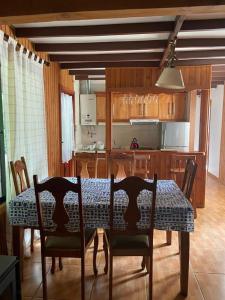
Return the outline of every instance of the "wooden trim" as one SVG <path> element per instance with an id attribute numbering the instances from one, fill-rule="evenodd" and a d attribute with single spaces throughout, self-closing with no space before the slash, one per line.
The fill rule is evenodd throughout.
<path id="1" fill-rule="evenodd" d="M 223 104 L 222 121 L 221 137 L 220 154 L 220 162 L 219 179 L 223 185 L 224 183 L 225 185 L 225 167 L 224 169 L 225 163 L 225 85 L 224 87 L 224 91 Z"/>
<path id="2" fill-rule="evenodd" d="M 189 99 L 189 108 L 190 106 L 189 115 L 190 129 L 189 146 L 189 151 L 194 151 L 195 132 L 195 126 L 196 108 L 196 104 L 197 90 L 195 90 L 188 93 Z"/>
<path id="3" fill-rule="evenodd" d="M 70 69 L 95 68 L 104 68 L 119 67 L 117 68 L 126 67 L 158 67 L 159 65 L 159 60 L 157 61 L 115 61 L 109 62 L 111 61 L 97 62 L 75 62 L 61 63 L 60 65 L 62 69 Z"/>
<path id="4" fill-rule="evenodd" d="M 90 70 L 86 69 L 88 70 L 69 70 L 69 75 L 105 75 L 105 70 L 96 70 L 88 69 Z"/>
<path id="5" fill-rule="evenodd" d="M 210 109 L 210 90 L 202 90 L 201 95 L 201 101 L 200 120 L 200 125 L 199 144 L 199 151 L 205 152 L 206 153 L 206 157 L 208 157 L 209 136 Z"/>
<path id="6" fill-rule="evenodd" d="M 0 17 L 1 22 L 5 24 L 9 24 L 37 22 L 60 20 L 74 20 L 101 19 L 127 17 L 162 16 L 176 15 L 179 10 L 185 15 L 199 14 L 220 13 L 225 10 L 225 5 L 224 1 L 215 2 L 215 0 L 202 0 L 201 2 L 197 2 L 194 0 L 177 0 L 171 1 L 159 0 L 156 2 L 145 0 L 138 2 L 135 0 L 117 2 L 119 1 L 108 2 L 100 0 L 88 2 L 88 6 L 86 1 L 78 0 L 76 2 L 66 1 L 56 1 L 53 6 L 51 0 L 41 0 L 30 5 L 30 0 L 21 0 L 19 5 L 17 5 L 13 2 L 5 2 L 3 7 L 1 8 Z"/>

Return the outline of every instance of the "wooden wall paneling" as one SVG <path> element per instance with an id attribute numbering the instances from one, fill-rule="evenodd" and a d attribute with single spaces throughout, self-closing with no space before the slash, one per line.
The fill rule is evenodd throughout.
<path id="1" fill-rule="evenodd" d="M 129 68 L 107 68 L 106 76 L 106 80 L 108 83 L 108 90 L 131 89 L 139 89 L 143 88 L 148 89 L 154 89 L 159 92 L 162 91 L 154 86 L 159 76 L 160 72 L 160 68 L 153 67 L 149 68 L 140 67 L 136 68 L 131 67 Z M 210 89 L 211 85 L 211 66 L 207 65 L 206 66 L 188 66 L 180 67 L 182 72 L 186 90 L 205 89 Z"/>
<path id="2" fill-rule="evenodd" d="M 224 93 L 223 104 L 222 121 L 221 139 L 220 152 L 220 166 L 219 175 L 219 179 L 221 182 L 221 183 L 225 184 L 225 85 L 224 88 Z"/>
<path id="3" fill-rule="evenodd" d="M 200 120 L 200 125 L 199 144 L 199 151 L 207 153 L 206 154 L 206 158 L 208 153 L 209 137 L 209 129 L 210 105 L 210 90 L 202 90 L 201 95 L 201 101 Z"/>
<path id="4" fill-rule="evenodd" d="M 60 70 L 60 83 L 61 89 L 62 89 L 69 92 L 71 94 L 75 93 L 74 92 L 74 80 L 72 75 L 69 75 L 69 71 L 67 70 Z"/>
<path id="5" fill-rule="evenodd" d="M 188 106 L 190 107 L 189 112 L 190 132 L 189 137 L 189 149 L 190 151 L 194 151 L 195 132 L 195 121 L 196 111 L 197 91 L 195 90 L 188 93 L 188 101 L 190 105 Z"/>

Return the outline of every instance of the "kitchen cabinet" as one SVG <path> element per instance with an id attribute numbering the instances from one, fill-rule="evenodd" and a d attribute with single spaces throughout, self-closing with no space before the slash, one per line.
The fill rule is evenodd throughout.
<path id="1" fill-rule="evenodd" d="M 173 94 L 160 94 L 159 97 L 159 118 L 160 120 L 177 121 L 186 121 L 186 100 L 185 93 L 175 93 Z"/>
<path id="2" fill-rule="evenodd" d="M 171 120 L 172 116 L 172 110 L 173 96 L 170 94 L 159 94 L 159 119 L 162 120 Z"/>
<path id="3" fill-rule="evenodd" d="M 133 99 L 129 105 L 130 105 L 130 118 L 133 119 L 153 119 L 158 118 L 159 114 L 159 108 L 158 95 L 150 95 L 149 97 L 147 96 L 139 96 L 133 97 Z"/>
<path id="4" fill-rule="evenodd" d="M 130 111 L 128 101 L 126 101 L 125 96 L 127 95 L 123 94 L 117 93 L 112 93 L 112 98 L 111 96 L 112 102 L 112 117 L 114 122 L 128 122 L 130 118 Z"/>
<path id="5" fill-rule="evenodd" d="M 105 122 L 106 118 L 106 94 L 103 92 L 100 92 L 96 93 L 96 118 L 97 122 Z"/>

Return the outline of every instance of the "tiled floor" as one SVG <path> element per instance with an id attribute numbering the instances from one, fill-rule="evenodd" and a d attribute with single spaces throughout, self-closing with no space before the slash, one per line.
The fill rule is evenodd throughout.
<path id="1" fill-rule="evenodd" d="M 219 184 L 210 177 L 207 184 L 206 207 L 205 209 L 198 210 L 198 217 L 195 224 L 195 231 L 191 236 L 191 259 L 189 279 L 189 296 L 185 299 L 194 300 L 221 300 L 225 299 L 225 187 Z M 165 232 L 155 231 L 155 238 L 154 261 L 154 300 L 179 300 L 184 298 L 179 295 L 179 262 L 177 238 L 177 234 L 173 232 L 173 241 L 172 246 L 165 246 Z M 113 298 L 117 300 L 138 300 L 147 299 L 147 278 L 146 273 L 140 271 L 141 262 L 140 258 L 123 258 L 115 258 L 114 266 Z M 77 259 L 64 259 L 63 262 L 64 267 L 62 271 L 57 270 L 53 276 L 50 272 L 50 260 L 48 261 L 47 276 L 49 300 L 65 300 L 80 299 L 80 261 Z M 108 299 L 108 276 L 104 274 L 103 270 L 104 264 L 104 257 L 101 244 L 98 254 L 98 265 L 99 273 L 97 278 L 94 278 L 92 267 L 92 248 L 88 253 L 86 261 L 86 299 L 91 300 L 104 300 Z M 35 249 L 34 255 L 29 259 L 25 259 L 24 280 L 22 285 L 24 300 L 42 299 L 41 270 L 39 242 L 37 243 Z"/>

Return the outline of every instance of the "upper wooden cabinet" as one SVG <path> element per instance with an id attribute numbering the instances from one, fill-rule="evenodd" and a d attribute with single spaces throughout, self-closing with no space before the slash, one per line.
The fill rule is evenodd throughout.
<path id="1" fill-rule="evenodd" d="M 112 117 L 113 121 L 121 122 L 125 122 L 129 121 L 130 118 L 130 114 L 129 105 L 125 98 L 124 99 L 124 94 L 117 93 L 113 93 L 111 98 L 112 100 Z"/>
<path id="2" fill-rule="evenodd" d="M 186 101 L 186 97 L 185 93 L 177 93 L 173 94 L 160 94 L 159 97 L 159 120 L 178 121 L 186 121 L 186 105 L 187 105 Z"/>
<path id="3" fill-rule="evenodd" d="M 112 114 L 113 122 L 127 122 L 131 119 L 158 119 L 164 121 L 187 121 L 186 118 L 187 105 L 185 93 L 165 94 L 164 93 L 147 96 L 138 96 L 129 94 L 119 93 L 112 93 Z M 105 122 L 106 118 L 106 93 L 96 93 L 97 107 L 97 122 Z"/>
<path id="4" fill-rule="evenodd" d="M 106 118 L 106 96 L 105 92 L 100 92 L 96 93 L 96 116 L 97 122 L 105 122 Z"/>

